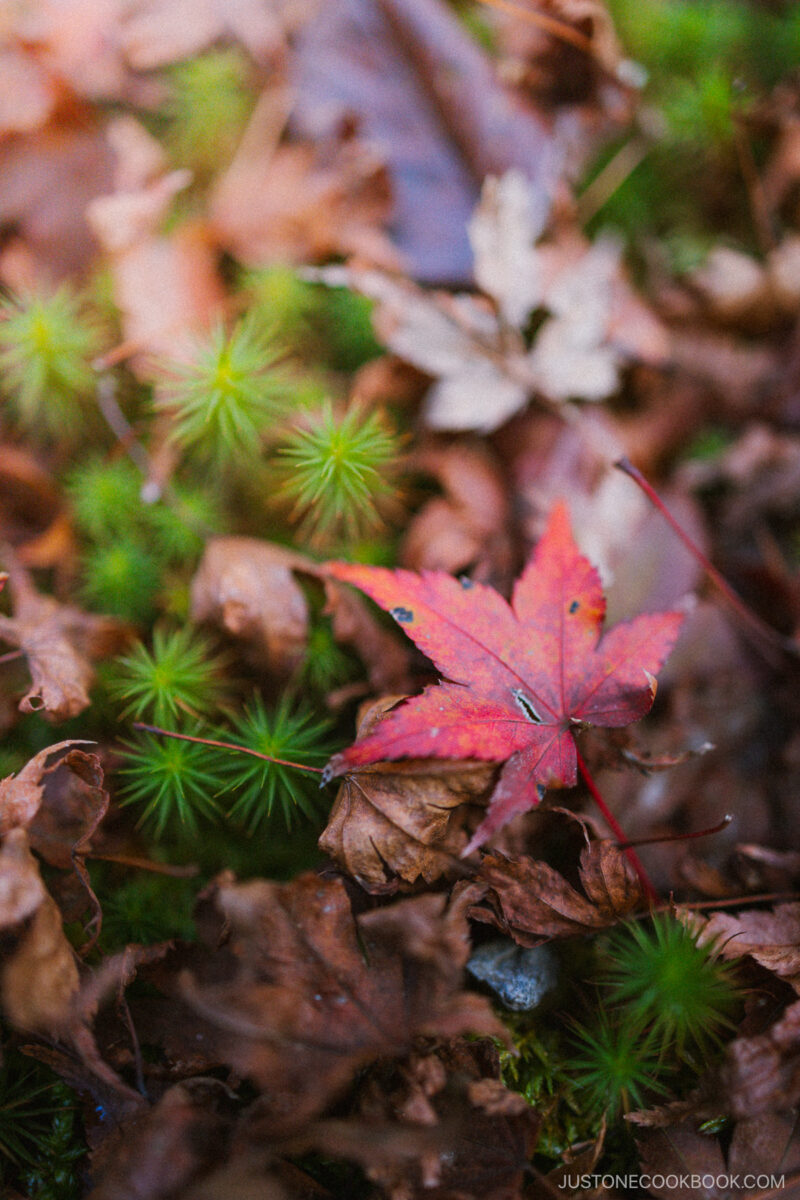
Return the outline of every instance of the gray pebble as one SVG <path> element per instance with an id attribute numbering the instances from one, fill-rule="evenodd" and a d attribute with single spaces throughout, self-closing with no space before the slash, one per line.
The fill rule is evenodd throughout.
<path id="1" fill-rule="evenodd" d="M 559 981 L 559 960 L 548 944 L 530 948 L 522 948 L 509 939 L 498 939 L 477 947 L 467 964 L 467 972 L 490 988 L 506 1008 L 515 1011 L 529 1011 L 536 1008 L 557 989 Z"/>

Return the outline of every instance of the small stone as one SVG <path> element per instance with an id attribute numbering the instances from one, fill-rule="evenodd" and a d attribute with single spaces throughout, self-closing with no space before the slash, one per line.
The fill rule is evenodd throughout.
<path id="1" fill-rule="evenodd" d="M 558 958 L 548 945 L 522 949 L 509 939 L 497 939 L 478 947 L 467 963 L 468 972 L 491 989 L 505 1007 L 513 1011 L 530 1011 L 540 1006 L 558 987 L 560 974 Z"/>

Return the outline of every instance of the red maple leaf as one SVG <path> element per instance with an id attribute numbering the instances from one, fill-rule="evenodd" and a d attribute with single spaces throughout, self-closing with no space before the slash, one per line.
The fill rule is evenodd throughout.
<path id="1" fill-rule="evenodd" d="M 620 727 L 642 718 L 652 707 L 656 689 L 655 676 L 675 643 L 684 614 L 677 612 L 644 614 L 601 635 L 606 603 L 597 571 L 576 548 L 565 504 L 556 505 L 534 554 L 515 586 L 510 605 L 492 588 L 437 572 L 415 573 L 339 563 L 327 567 L 337 579 L 356 585 L 390 613 L 446 679 L 392 710 L 373 733 L 331 758 L 324 776 L 328 779 L 379 760 L 413 757 L 473 758 L 505 762 L 486 815 L 464 853 L 470 853 L 514 816 L 535 806 L 546 788 L 575 786 L 578 760 L 574 734 L 582 725 Z"/>

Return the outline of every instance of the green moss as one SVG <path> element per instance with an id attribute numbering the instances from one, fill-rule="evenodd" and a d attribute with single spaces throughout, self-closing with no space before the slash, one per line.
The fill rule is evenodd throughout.
<path id="1" fill-rule="evenodd" d="M 190 167 L 202 177 L 214 175 L 233 155 L 253 106 L 253 90 L 249 83 L 251 73 L 246 57 L 237 49 L 231 47 L 213 50 L 172 67 L 169 73 L 171 96 L 166 107 L 167 119 L 166 141 L 176 165 Z"/>
<path id="2" fill-rule="evenodd" d="M 32 437 L 75 438 L 85 427 L 89 402 L 95 382 L 91 361 L 99 346 L 96 332 L 83 313 L 78 297 L 64 285 L 50 295 L 30 293 L 0 303 L 0 386 L 9 399 L 17 421 Z"/>

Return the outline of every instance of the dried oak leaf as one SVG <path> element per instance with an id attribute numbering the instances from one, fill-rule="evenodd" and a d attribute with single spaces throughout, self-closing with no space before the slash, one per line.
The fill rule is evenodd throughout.
<path id="1" fill-rule="evenodd" d="M 9 573 L 14 603 L 14 617 L 0 616 L 0 638 L 21 649 L 26 657 L 33 684 L 18 705 L 21 712 L 41 711 L 49 720 L 58 721 L 77 715 L 89 705 L 89 688 L 95 676 L 90 659 L 109 656 L 119 651 L 129 636 L 127 629 L 114 619 L 87 613 L 70 605 L 65 605 L 36 591 L 27 573 L 7 547 L 2 554 Z"/>
<path id="2" fill-rule="evenodd" d="M 561 874 L 544 862 L 526 857 L 508 858 L 496 852 L 488 854 L 481 861 L 477 879 L 489 886 L 485 901 L 490 906 L 470 909 L 470 917 L 495 925 L 525 947 L 535 946 L 546 938 L 579 934 L 613 925 L 639 907 L 643 899 L 640 881 L 623 852 L 611 841 L 601 840 L 587 844 L 581 853 L 579 874 L 585 895 L 577 891 Z"/>
<path id="3" fill-rule="evenodd" d="M 487 799 L 494 777 L 494 767 L 482 763 L 413 761 L 391 764 L 378 764 L 348 774 L 341 787 L 318 845 L 369 892 L 384 893 L 422 878 L 428 884 L 452 872 L 453 864 L 468 840 L 457 814 L 461 806 Z M 387 709 L 403 697 L 388 697 L 364 707 L 360 715 L 358 735 L 367 735 Z"/>
<path id="4" fill-rule="evenodd" d="M 792 902 L 776 906 L 772 912 L 750 910 L 735 915 L 719 911 L 702 923 L 701 940 L 717 942 L 722 957 L 737 958 L 746 954 L 779 977 L 786 980 L 796 991 L 800 991 L 800 902 Z"/>
<path id="5" fill-rule="evenodd" d="M 239 885 L 222 876 L 215 901 L 228 926 L 239 969 L 234 977 L 218 984 L 200 985 L 187 975 L 183 985 L 184 998 L 203 1016 L 221 1029 L 225 1061 L 263 1088 L 259 1116 L 265 1136 L 294 1132 L 325 1106 L 361 1066 L 377 1058 L 407 1053 L 419 1035 L 450 1037 L 468 1031 L 505 1038 L 505 1032 L 483 997 L 461 991 L 463 968 L 469 953 L 469 937 L 463 902 L 448 906 L 444 895 L 426 895 L 354 918 L 344 885 L 340 880 L 323 880 L 309 872 L 284 885 L 258 880 Z"/>

